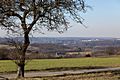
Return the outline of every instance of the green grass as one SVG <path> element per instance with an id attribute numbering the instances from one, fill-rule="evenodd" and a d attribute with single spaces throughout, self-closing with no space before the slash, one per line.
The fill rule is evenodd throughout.
<path id="1" fill-rule="evenodd" d="M 15 65 L 16 64 L 9 60 L 0 60 L 0 72 L 7 72 L 16 71 L 17 70 L 17 66 Z"/>
<path id="2" fill-rule="evenodd" d="M 81 67 L 94 66 L 109 67 L 120 67 L 120 56 L 116 57 L 104 58 L 79 58 L 63 59 L 45 59 L 33 60 L 28 63 L 25 68 L 25 70 L 40 70 L 52 68 L 68 67 Z M 16 71 L 17 69 L 16 65 L 11 61 L 9 60 L 1 60 L 0 63 L 0 72 L 7 72 Z"/>

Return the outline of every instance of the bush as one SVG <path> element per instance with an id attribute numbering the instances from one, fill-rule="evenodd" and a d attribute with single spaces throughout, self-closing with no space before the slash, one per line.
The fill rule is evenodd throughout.
<path id="1" fill-rule="evenodd" d="M 85 57 L 91 57 L 91 54 L 86 54 Z"/>
<path id="2" fill-rule="evenodd" d="M 3 60 L 8 59 L 8 56 L 9 50 L 3 47 L 4 48 L 0 48 L 0 59 Z"/>

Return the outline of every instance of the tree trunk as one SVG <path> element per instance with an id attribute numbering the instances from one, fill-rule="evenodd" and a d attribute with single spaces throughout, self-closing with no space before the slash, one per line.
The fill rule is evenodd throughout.
<path id="1" fill-rule="evenodd" d="M 24 76 L 24 69 L 25 65 L 18 65 L 17 78 L 25 77 Z"/>
<path id="2" fill-rule="evenodd" d="M 16 65 L 18 65 L 17 78 L 25 77 L 24 76 L 24 69 L 25 65 L 26 55 L 25 54 L 30 43 L 28 33 L 25 33 L 24 36 L 24 42 L 22 47 L 21 56 L 21 57 L 18 64 Z"/>

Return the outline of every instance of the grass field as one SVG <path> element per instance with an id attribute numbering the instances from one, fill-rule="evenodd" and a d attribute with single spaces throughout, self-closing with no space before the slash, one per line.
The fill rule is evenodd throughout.
<path id="1" fill-rule="evenodd" d="M 53 68 L 59 68 L 64 67 L 62 68 L 67 67 L 65 68 L 71 67 L 69 68 L 76 67 L 91 67 L 89 66 L 94 67 L 120 67 L 120 56 L 116 57 L 104 58 L 79 58 L 63 59 L 45 59 L 33 60 L 28 63 L 25 68 L 25 70 L 41 70 Z M 17 69 L 17 67 L 12 61 L 8 60 L 1 60 L 0 63 L 0 72 L 9 72 L 16 71 Z"/>

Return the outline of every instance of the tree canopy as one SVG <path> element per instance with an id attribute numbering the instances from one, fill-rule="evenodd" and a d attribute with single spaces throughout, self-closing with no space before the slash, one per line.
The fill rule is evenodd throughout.
<path id="1" fill-rule="evenodd" d="M 13 32 L 17 32 L 22 30 L 23 28 L 23 31 L 27 31 L 28 33 L 32 30 L 30 29 L 36 30 L 40 30 L 44 28 L 48 29 L 49 30 L 57 30 L 58 32 L 62 32 L 68 28 L 69 26 L 70 19 L 71 19 L 79 23 L 82 23 L 82 19 L 83 20 L 80 14 L 81 11 L 85 11 L 85 5 L 84 0 L 1 0 L 0 3 L 1 3 L 0 8 L 0 24 L 9 30 Z M 24 28 L 23 26 L 24 24 Z"/>

